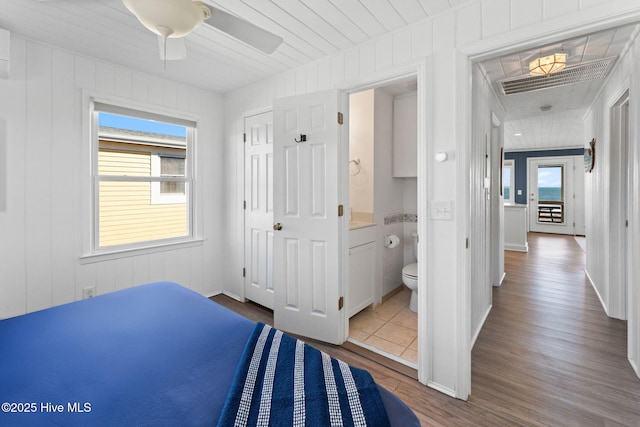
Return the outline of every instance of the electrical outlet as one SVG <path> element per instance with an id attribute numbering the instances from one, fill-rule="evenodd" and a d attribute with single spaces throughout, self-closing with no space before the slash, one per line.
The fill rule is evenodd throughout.
<path id="1" fill-rule="evenodd" d="M 93 297 L 96 296 L 96 287 L 94 286 L 89 286 L 91 287 L 87 287 L 83 288 L 83 299 L 88 299 Z"/>

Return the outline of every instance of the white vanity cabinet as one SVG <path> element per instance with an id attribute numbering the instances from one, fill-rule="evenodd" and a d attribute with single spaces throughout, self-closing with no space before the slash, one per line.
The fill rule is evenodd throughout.
<path id="1" fill-rule="evenodd" d="M 375 246 L 376 228 L 374 223 L 373 225 L 350 230 L 349 257 L 349 279 L 347 303 L 348 316 L 351 317 L 368 306 L 373 303 L 373 292 L 375 280 Z"/>
<path id="2" fill-rule="evenodd" d="M 410 93 L 396 96 L 393 103 L 393 177 L 417 177 L 417 95 L 415 91 Z"/>

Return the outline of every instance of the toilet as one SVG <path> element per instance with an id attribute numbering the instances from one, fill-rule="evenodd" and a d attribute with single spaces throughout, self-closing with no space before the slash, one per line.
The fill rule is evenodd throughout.
<path id="1" fill-rule="evenodd" d="M 409 307 L 412 312 L 417 312 L 417 295 L 418 273 L 418 263 L 417 262 L 406 265 L 402 270 L 402 280 L 403 284 L 407 286 L 411 291 L 411 296 L 410 303 Z M 418 253 L 418 236 L 415 232 L 410 234 L 413 242 L 413 251 L 414 259 L 418 260 L 417 259 Z"/>

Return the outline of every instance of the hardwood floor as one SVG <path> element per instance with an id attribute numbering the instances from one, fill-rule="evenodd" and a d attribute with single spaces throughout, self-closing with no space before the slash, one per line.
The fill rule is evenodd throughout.
<path id="1" fill-rule="evenodd" d="M 412 408 L 425 426 L 640 426 L 640 381 L 626 359 L 626 322 L 607 318 L 584 273 L 585 254 L 572 236 L 530 233 L 529 238 L 529 253 L 505 252 L 506 278 L 502 286 L 493 290 L 493 308 L 472 352 L 472 392 L 467 402 L 454 399 L 422 385 L 409 377 L 341 347 L 313 342 L 315 346 L 355 366 L 368 369 L 379 384 L 392 391 Z M 272 323 L 271 311 L 251 303 L 243 304 L 224 296 L 215 296 L 215 300 L 254 320 Z"/>

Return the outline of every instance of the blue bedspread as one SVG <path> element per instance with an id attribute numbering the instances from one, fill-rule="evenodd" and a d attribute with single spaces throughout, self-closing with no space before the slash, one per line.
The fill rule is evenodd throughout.
<path id="1" fill-rule="evenodd" d="M 154 283 L 124 290 L 14 318 L 0 321 L 0 403 L 16 404 L 15 412 L 0 412 L 0 426 L 214 426 L 219 418 L 223 403 L 248 336 L 253 329 L 254 323 L 192 291 L 173 283 Z"/>
<path id="2" fill-rule="evenodd" d="M 255 323 L 176 283 L 159 282 L 135 287 L 56 307 L 0 321 L 0 426 L 215 426 L 219 419 L 237 367 Z M 417 425 L 415 415 L 398 399 L 382 388 L 382 399 L 396 425 Z"/>
<path id="3" fill-rule="evenodd" d="M 218 427 L 234 426 L 389 426 L 389 420 L 377 386 L 368 372 L 354 368 L 302 342 L 259 322 L 250 337 L 237 370 L 219 422 Z"/>

